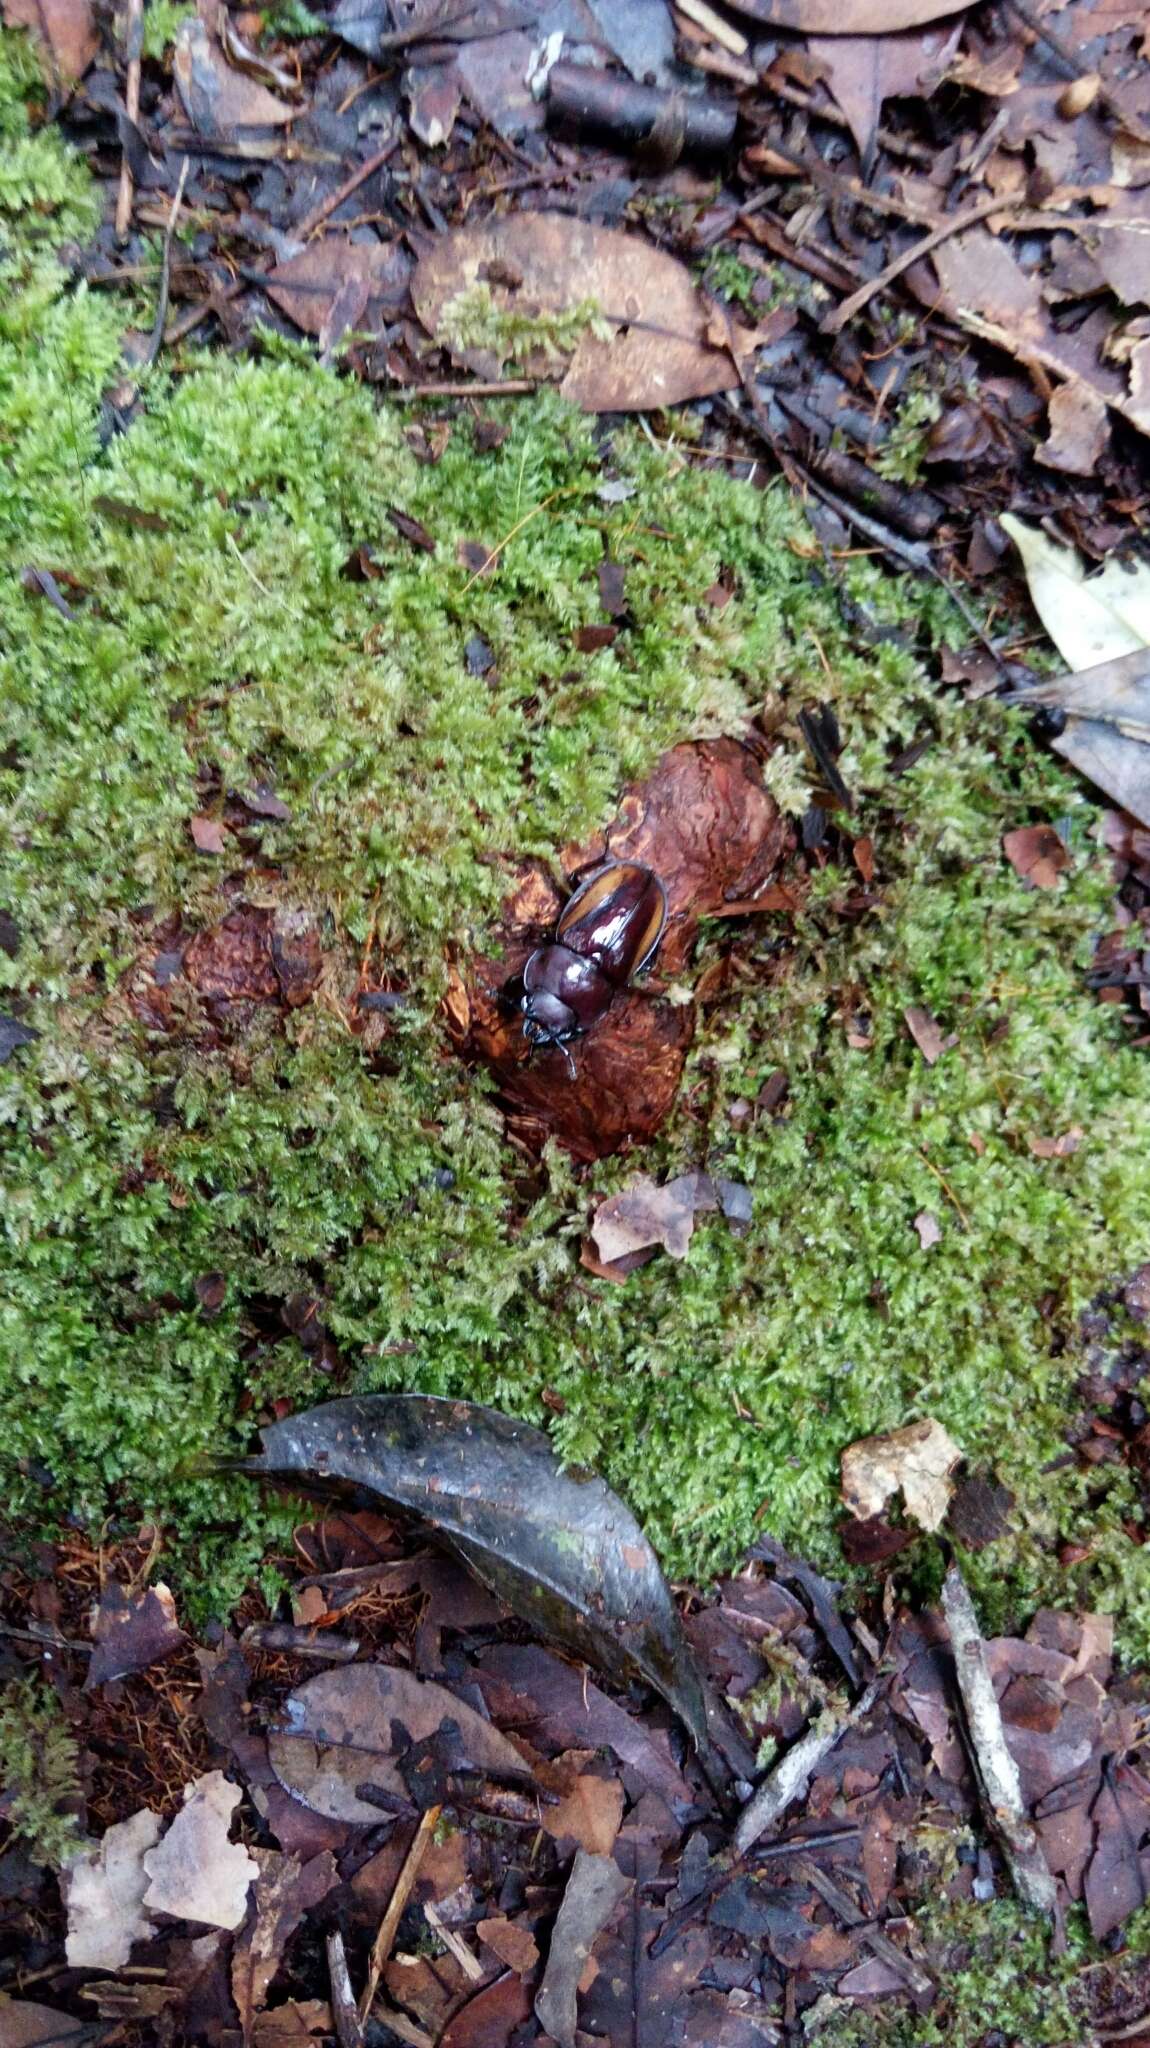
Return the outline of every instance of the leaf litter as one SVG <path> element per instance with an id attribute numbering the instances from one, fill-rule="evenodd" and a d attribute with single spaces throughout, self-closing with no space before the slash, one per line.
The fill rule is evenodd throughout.
<path id="1" fill-rule="evenodd" d="M 357 1662 L 301 1678 L 290 1657 L 243 1651 L 234 1638 L 199 1654 L 206 1682 L 185 1710 L 205 1717 L 238 1782 L 215 1768 L 189 1784 L 173 1818 L 144 1809 L 81 1851 L 67 1879 L 69 1964 L 96 1972 L 102 2010 L 182 2013 L 207 2048 L 306 2040 L 356 2005 L 406 2040 L 676 2042 L 779 2039 L 788 2003 L 824 1997 L 929 2010 L 946 1978 L 913 1937 L 902 1857 L 938 1857 L 938 1880 L 953 1901 L 1005 1891 L 1018 1841 L 986 1787 L 986 1715 L 1000 1730 L 1031 1861 L 1066 1903 L 1082 1900 L 1097 1938 L 1108 1938 L 1138 1908 L 1150 1858 L 1139 1846 L 1150 1807 L 1138 1743 L 1143 1691 L 1115 1674 L 1108 1619 L 1050 1612 L 1037 1615 L 1024 1638 L 972 1638 L 986 1678 L 975 1718 L 956 1682 L 944 1614 L 865 1602 L 866 1623 L 832 1584 L 765 1538 L 744 1568 L 698 1601 L 688 1631 L 701 1682 L 735 1701 L 750 1744 L 771 1760 L 721 1805 L 658 1692 L 606 1690 L 569 1652 L 522 1640 L 522 1625 L 495 1603 L 475 1610 L 457 1599 L 437 1653 L 440 1676 L 419 1679 L 410 1668 L 421 1603 L 405 1590 L 434 1584 L 434 1463 L 409 1461 L 421 1513 L 405 1532 L 380 1509 L 338 1509 L 299 1533 L 297 1584 L 320 1591 L 334 1619 L 352 1598 L 365 1636 Z M 956 1447 L 926 1426 L 854 1449 L 857 1506 L 874 1508 L 859 1470 L 902 1485 L 909 1510 L 931 1524 L 956 1499 L 948 1473 Z M 326 1846 L 297 1847 L 326 1758 L 359 1803 L 320 1794 Z M 341 2006 L 322 1959 L 327 1934 L 342 1926 L 351 2008 Z M 290 1792 L 268 1805 L 288 1730 Z M 986 1844 L 975 1862 L 952 1855 L 973 1824 Z M 159 1977 L 119 1977 L 140 1955 L 158 1958 Z M 294 1485 L 334 1482 L 318 1454 L 314 1471 L 293 1470 Z"/>
<path id="2" fill-rule="evenodd" d="M 708 445 L 749 468 L 769 455 L 801 478 L 822 442 L 853 433 L 860 475 L 832 508 L 839 545 L 850 532 L 852 493 L 865 488 L 870 517 L 881 483 L 873 459 L 886 446 L 885 386 L 858 429 L 852 398 L 861 349 L 875 346 L 895 389 L 918 366 L 893 314 L 917 308 L 922 333 L 937 340 L 948 316 L 962 328 L 983 370 L 982 389 L 968 392 L 965 363 L 959 380 L 939 365 L 938 416 L 928 438 L 926 528 L 942 556 L 976 581 L 999 574 L 1006 503 L 1041 517 L 1075 540 L 1076 593 L 1070 597 L 1082 621 L 1099 595 L 1087 564 L 1103 559 L 1130 530 L 1128 507 L 1140 502 L 1124 434 L 1145 433 L 1148 347 L 1131 309 L 1145 303 L 1140 247 L 1146 238 L 1136 111 L 1122 108 L 1125 21 L 1089 37 L 1086 8 L 1059 12 L 1069 43 L 1090 44 L 1087 75 L 1012 17 L 985 21 L 977 10 L 939 27 L 939 48 L 960 37 L 945 89 L 959 97 L 969 131 L 959 151 L 939 151 L 933 80 L 918 51 L 925 26 L 957 9 L 873 0 L 846 24 L 823 0 L 773 0 L 739 10 L 752 33 L 756 23 L 782 27 L 791 39 L 764 65 L 727 18 L 691 30 L 677 16 L 656 64 L 638 56 L 639 76 L 676 83 L 675 64 L 707 95 L 715 78 L 738 91 L 751 140 L 702 196 L 673 171 L 688 195 L 688 229 L 666 231 L 664 249 L 644 242 L 643 200 L 665 174 L 622 154 L 605 169 L 641 196 L 620 240 L 645 274 L 639 248 L 672 260 L 681 273 L 683 328 L 672 327 L 664 370 L 699 379 L 717 405 L 706 416 Z M 602 1825 L 593 1802 L 623 1813 L 610 1858 L 630 1885 L 591 1953 L 609 1961 L 575 2004 L 609 2038 L 673 2039 L 662 1957 L 677 1958 L 673 1989 L 696 2039 L 768 2038 L 823 1989 L 845 1999 L 925 1995 L 909 1954 L 897 1851 L 924 1814 L 963 1825 L 976 1810 L 965 1747 L 964 1708 L 949 1665 L 945 1629 L 933 1610 L 913 1618 L 896 1609 L 883 1660 L 894 1670 L 889 1696 L 878 1697 L 855 1724 L 871 1653 L 860 1662 L 836 1594 L 791 1561 L 763 1552 L 694 1614 L 688 1632 L 712 1689 L 737 1691 L 755 1739 L 780 1745 L 784 1763 L 845 1674 L 852 1699 L 836 1720 L 801 1809 L 776 1826 L 745 1869 L 722 1868 L 723 1823 L 674 1722 L 659 1704 L 632 1692 L 613 1698 L 576 1664 L 515 1638 L 517 1629 L 486 1608 L 486 1620 L 455 1610 L 400 1540 L 391 1557 L 329 1576 L 319 1630 L 329 1613 L 367 1614 L 360 1665 L 416 1654 L 415 1621 L 403 1601 L 440 1608 L 424 1636 L 445 1677 L 451 1721 L 467 1706 L 578 1783 L 610 1787 L 592 1795 L 587 1827 Z M 582 349 L 592 363 L 587 398 L 623 403 L 629 390 L 658 405 L 659 339 L 631 312 L 627 342 L 644 340 L 618 384 L 601 374 L 599 317 L 568 283 L 551 307 L 542 306 L 505 254 L 512 237 L 472 166 L 456 157 L 439 183 L 392 177 L 379 155 L 376 130 L 322 105 L 314 52 L 305 52 L 308 91 L 326 122 L 327 159 L 317 150 L 312 106 L 290 103 L 291 63 L 273 34 L 259 53 L 249 49 L 218 12 L 205 7 L 180 38 L 174 72 L 149 110 L 149 144 L 172 189 L 188 142 L 197 145 L 188 199 L 222 212 L 219 163 L 249 155 L 275 163 L 280 195 L 263 219 L 253 207 L 223 263 L 212 224 L 201 267 L 173 262 L 177 320 L 218 323 L 234 346 L 249 337 L 268 304 L 328 350 L 343 346 L 350 375 L 414 390 L 459 368 L 451 346 L 422 324 L 406 290 L 432 249 L 480 228 L 492 252 L 485 299 L 463 308 L 496 350 L 486 365 L 502 383 L 511 358 L 499 352 L 521 313 L 536 330 L 527 381 L 567 379 Z M 1069 1899 L 1085 1899 L 1094 1934 L 1109 1940 L 1144 1895 L 1147 1786 L 1138 1749 L 1135 1695 L 1116 1682 L 1105 1622 L 1100 1617 L 1039 1614 L 1025 1639 L 1004 1638 L 983 1647 L 1006 1738 L 1049 1866 Z M 231 1867 L 229 1914 L 238 1899 L 242 1858 L 247 1931 L 261 1956 L 246 1976 L 243 1965 L 236 2000 L 253 2040 L 304 2039 L 331 2023 L 327 1984 L 260 2010 L 265 1965 L 292 1948 L 266 1857 L 326 1877 L 325 1856 L 347 1871 L 365 1843 L 364 1827 L 312 1815 L 276 1782 L 268 1762 L 268 1731 L 286 1694 L 306 1687 L 290 1652 L 229 1641 L 202 1651 L 203 1699 L 220 1750 L 239 1765 L 246 1827 L 272 1831 L 254 1859 L 228 1840 L 229 1788 L 201 1833 L 205 1868 Z M 500 133 L 531 134 L 542 195 L 584 184 L 583 169 L 545 129 L 546 103 L 531 101 L 517 45 L 526 24 L 496 19 L 461 66 L 458 52 L 410 70 L 405 89 L 415 144 L 450 149 L 456 105 L 488 113 Z M 499 1925 L 504 1952 L 549 1955 L 570 1878 L 560 1860 L 561 1836 L 531 1872 L 515 1853 L 518 1787 L 491 1784 L 505 1831 L 493 1869 L 467 1831 L 470 1930 Z M 1148 826 L 1139 772 L 1113 767 L 1113 740 L 1139 741 L 1144 716 L 1141 632 L 1132 645 L 1097 657 L 1094 677 L 1067 648 L 1070 726 L 1056 745 Z M 318 979 L 318 942 L 313 937 L 302 973 L 276 967 L 275 935 L 252 906 L 239 905 L 200 945 L 187 932 L 158 953 L 210 1004 L 309 1001 Z M 164 1957 L 168 1978 L 151 2010 L 199 1999 L 198 2038 L 223 2041 L 235 2013 L 228 2005 L 230 1930 L 205 1937 L 192 1915 Z M 438 2013 L 455 2048 L 528 2022 L 532 1992 L 510 1964 L 476 1992 L 449 1949 L 436 1958 L 454 1990 Z M 799 299 L 799 314 L 737 330 L 713 319 L 691 270 L 711 249 L 738 250 L 758 317 L 773 286 L 763 251 Z M 40 8 L 35 22 L 63 78 L 76 79 L 95 58 L 92 18 L 84 7 Z M 454 1776 L 442 1718 L 420 1754 L 397 1738 L 396 1755 L 455 1794 L 477 1795 L 473 1772 Z M 17 2040 L 59 2039 L 80 2024 L 26 1999 L 4 2008 Z M 1130 945 L 1099 949 L 1100 987 L 1139 995 L 1141 952 Z M 1150 863 L 1132 819 L 1114 814 L 1106 828 L 1130 886 Z M 946 1878 L 953 1897 L 1003 1881 L 994 1847 Z M 344 41 L 356 40 L 374 64 L 392 31 L 380 9 L 358 29 L 345 8 Z M 892 1953 L 863 1959 L 859 1905 L 893 1922 Z M 1123 1430 L 1100 1411 L 1084 1437 L 1092 1455 L 1126 1455 Z M 841 357 L 826 331 L 826 295 L 866 301 L 841 325 L 851 347 Z M 927 1063 L 941 1028 L 927 1010 L 906 1021 Z M 547 232 L 567 254 L 588 244 L 570 213 Z M 1076 1132 L 1030 1135 L 1036 1157 L 1059 1159 Z M 1059 857 L 1046 839 L 1026 842 L 1032 883 Z M 237 826 L 209 810 L 198 821 L 222 854 Z M 459 1891 L 457 1856 L 434 1907 L 446 1929 Z M 432 1973 L 396 1959 L 411 1984 L 410 2029 Z M 960 235 L 952 230 L 972 191 L 993 210 Z M 805 400 L 801 420 L 778 403 L 795 366 Z M 84 118 L 105 123 L 105 159 L 119 146 L 94 89 Z M 397 127 L 403 116 L 385 87 L 372 118 Z M 418 1825 L 410 1812 L 374 1824 L 401 1840 Z M 328 1828 L 331 1843 L 304 1857 L 287 1845 Z M 575 1759 L 599 1748 L 615 1779 L 582 1769 Z M 688 1914 L 676 1939 L 657 1946 L 670 1913 Z M 755 892 L 777 864 L 779 847 L 746 887 Z M 136 191 L 137 225 L 148 226 L 149 191 Z M 366 73 L 338 78 L 338 92 L 372 84 Z M 673 1094 L 685 1046 L 670 1043 Z M 969 1481 L 959 1482 L 948 1516 L 952 1528 Z M 877 544 L 897 559 L 897 539 L 881 527 Z M 148 1660 L 142 1684 L 169 1682 Z M 909 39 L 904 52 L 882 45 L 894 31 Z M 359 1962 L 375 1930 L 359 1925 Z M 204 1904 L 190 1879 L 180 1898 Z M 380 1612 L 412 1625 L 380 1628 Z"/>

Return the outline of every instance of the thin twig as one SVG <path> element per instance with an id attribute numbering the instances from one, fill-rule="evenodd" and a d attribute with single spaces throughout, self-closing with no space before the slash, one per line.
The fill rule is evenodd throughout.
<path id="1" fill-rule="evenodd" d="M 382 1973 L 389 1957 L 399 1923 L 415 1882 L 433 1831 L 442 1811 L 441 1805 L 433 1805 L 424 1812 L 398 1877 L 390 1901 L 382 1919 L 370 1956 L 367 1982 L 359 2007 L 361 2023 L 366 2020 L 374 2003 Z"/>
<path id="2" fill-rule="evenodd" d="M 989 194 L 965 211 L 948 218 L 921 240 L 895 258 L 874 278 L 867 281 L 822 320 L 819 332 L 835 336 L 875 297 L 916 263 L 929 255 L 946 240 L 965 231 L 993 214 L 1017 210 L 1019 201 Z"/>
<path id="3" fill-rule="evenodd" d="M 971 1597 L 957 1563 L 950 1564 L 942 1589 L 942 1607 L 950 1636 L 958 1686 L 976 1762 L 983 1802 L 990 1823 L 1000 1839 L 1013 1882 L 1022 1904 L 1034 1914 L 1050 1918 L 1056 1913 L 1057 1891 L 1038 1834 L 1026 1815 L 1017 1764 L 1007 1745 L 1003 1723 Z"/>
<path id="4" fill-rule="evenodd" d="M 143 31 L 143 0 L 128 0 L 126 35 L 127 65 L 125 108 L 129 122 L 135 126 L 139 120 L 140 86 Z M 125 146 L 122 156 L 115 220 L 115 234 L 118 242 L 126 242 L 130 225 L 134 186 L 128 151 Z"/>
<path id="5" fill-rule="evenodd" d="M 156 314 L 141 370 L 149 369 L 156 361 L 163 345 L 170 293 L 171 261 L 173 239 L 179 216 L 190 165 L 190 158 L 184 155 L 175 193 L 163 237 L 160 277 Z"/>
<path id="6" fill-rule="evenodd" d="M 786 1751 L 741 1811 L 734 1835 L 734 1846 L 739 1855 L 745 1855 L 770 1825 L 798 1798 L 804 1794 L 817 1767 L 834 1748 L 847 1730 L 862 1720 L 875 1704 L 880 1688 L 877 1680 L 867 1687 L 855 1706 L 846 1712 L 836 1713 L 829 1709 L 819 1717 L 807 1732 Z"/>
<path id="7" fill-rule="evenodd" d="M 329 196 L 309 213 L 293 232 L 300 240 L 305 240 L 372 175 L 386 164 L 399 148 L 400 137 L 394 137 L 391 141 L 367 159 Z"/>
<path id="8" fill-rule="evenodd" d="M 550 493 L 529 510 L 489 552 L 484 561 L 464 585 L 462 594 L 466 594 L 479 579 L 489 573 L 498 561 L 503 551 L 522 529 L 550 505 L 560 499 L 579 495 L 583 486 L 561 488 Z"/>
<path id="9" fill-rule="evenodd" d="M 484 1966 L 455 1930 L 451 1929 L 444 1921 L 432 1902 L 428 1901 L 423 1907 L 424 1915 L 434 1934 L 454 1957 L 467 1978 L 473 1983 L 481 1982 L 485 1974 Z"/>
<path id="10" fill-rule="evenodd" d="M 342 1934 L 336 1929 L 327 1934 L 326 1947 L 330 1982 L 332 2015 L 339 2048 L 363 2048 L 363 2030 L 355 2004 Z"/>
<path id="11" fill-rule="evenodd" d="M 531 395 L 538 389 L 537 381 L 528 379 L 428 383 L 399 388 L 396 395 L 406 399 L 490 398 Z"/>
<path id="12" fill-rule="evenodd" d="M 846 1892 L 809 1859 L 803 1857 L 797 1867 L 798 1875 L 812 1886 L 846 1927 L 857 1929 L 860 1940 L 905 1983 L 914 1997 L 923 2002 L 932 1999 L 936 1991 L 935 1980 L 878 1928 L 871 1925 Z"/>

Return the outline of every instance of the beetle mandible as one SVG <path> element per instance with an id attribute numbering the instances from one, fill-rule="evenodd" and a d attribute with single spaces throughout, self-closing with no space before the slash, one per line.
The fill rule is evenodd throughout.
<path id="1" fill-rule="evenodd" d="M 668 915 L 665 886 L 653 870 L 637 862 L 610 861 L 580 884 L 561 912 L 553 938 L 531 953 L 516 981 L 507 986 L 518 990 L 513 1000 L 522 1013 L 524 1034 L 532 1047 L 553 1046 L 561 1050 L 574 1073 L 567 1041 L 586 1032 L 605 1014 L 617 992 L 650 963 L 662 938 Z"/>

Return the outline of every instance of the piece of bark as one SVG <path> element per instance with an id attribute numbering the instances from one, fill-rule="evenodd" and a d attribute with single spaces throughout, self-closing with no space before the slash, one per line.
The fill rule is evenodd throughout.
<path id="1" fill-rule="evenodd" d="M 693 1006 L 673 1006 L 648 993 L 649 981 L 619 993 L 594 1029 L 570 1043 L 574 1075 L 558 1049 L 531 1051 L 523 1035 L 521 1015 L 501 1001 L 501 988 L 520 971 L 532 951 L 551 937 L 564 900 L 552 882 L 536 869 L 524 869 L 504 908 L 503 957 L 474 962 L 466 982 L 457 976 L 447 1003 L 447 1024 L 458 1046 L 491 1067 L 511 1136 L 535 1153 L 553 1136 L 579 1160 L 594 1160 L 651 1138 L 671 1110 L 695 1027 Z M 751 914 L 790 844 L 788 827 L 763 783 L 755 754 L 732 738 L 676 746 L 660 759 L 648 779 L 627 789 L 613 825 L 593 843 L 563 849 L 563 866 L 572 877 L 609 859 L 642 862 L 660 875 L 667 893 L 668 920 L 651 975 L 663 978 L 679 973 L 691 954 L 701 917 Z"/>
<path id="2" fill-rule="evenodd" d="M 985 1646 L 965 1581 L 956 1563 L 946 1573 L 942 1593 L 942 1607 L 950 1635 L 958 1684 L 977 1765 L 987 1818 L 1002 1842 L 1003 1850 L 1018 1897 L 1031 1913 L 1052 1917 L 1056 1906 L 1056 1888 L 1037 1832 L 1026 1815 L 1017 1765 L 1008 1747 L 1001 1714 L 987 1662 Z"/>
<path id="3" fill-rule="evenodd" d="M 684 154 L 714 156 L 729 149 L 735 134 L 737 111 L 733 104 L 638 84 L 623 76 L 591 67 L 561 62 L 552 67 L 548 80 L 547 123 L 570 140 L 585 136 L 608 140 L 621 148 L 649 151 L 668 166 Z"/>

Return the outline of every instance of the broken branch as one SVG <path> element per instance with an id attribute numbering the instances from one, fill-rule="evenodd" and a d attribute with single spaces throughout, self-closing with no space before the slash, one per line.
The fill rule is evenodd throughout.
<path id="1" fill-rule="evenodd" d="M 1037 1833 L 1025 1814 L 1017 1765 L 1007 1746 L 1001 1713 L 986 1660 L 985 1647 L 967 1586 L 957 1563 L 946 1572 L 942 1593 L 942 1605 L 954 1655 L 957 1680 L 977 1766 L 977 1771 L 988 1819 L 999 1837 L 1016 1891 L 1027 1910 L 1050 1918 L 1056 1910 L 1056 1888 Z"/>
<path id="2" fill-rule="evenodd" d="M 948 218 L 920 241 L 894 259 L 875 277 L 865 282 L 821 322 L 819 332 L 836 336 L 873 298 L 948 239 L 967 230 L 993 214 L 1016 210 L 1016 203 L 999 195 L 989 195 L 964 211 Z"/>

